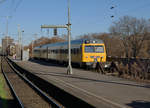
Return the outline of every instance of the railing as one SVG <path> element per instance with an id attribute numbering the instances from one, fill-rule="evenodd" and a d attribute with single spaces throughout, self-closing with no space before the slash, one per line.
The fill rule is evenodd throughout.
<path id="1" fill-rule="evenodd" d="M 126 76 L 134 77 L 132 78 L 146 79 L 150 79 L 150 59 L 148 58 L 125 58 L 113 57 L 109 56 L 108 58 L 107 56 L 107 61 L 112 63 L 112 62 L 115 63 L 116 67 L 117 67 L 118 75 L 121 76 L 121 75 L 123 76 L 127 75 Z M 110 68 L 114 69 L 113 68 L 113 67 L 110 66 Z"/>

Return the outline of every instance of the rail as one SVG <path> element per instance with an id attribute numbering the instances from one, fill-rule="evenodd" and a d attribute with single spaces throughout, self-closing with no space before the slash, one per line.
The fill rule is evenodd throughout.
<path id="1" fill-rule="evenodd" d="M 24 76 L 15 69 L 12 65 L 7 59 L 6 57 L 5 59 L 14 72 L 28 84 L 29 84 L 30 88 L 31 87 L 41 96 L 48 102 L 49 102 L 52 108 L 62 108 L 50 98 L 41 90 L 37 87 L 30 81 Z M 23 108 L 25 107 L 20 107 Z M 20 101 L 20 103 L 21 103 L 21 102 Z M 23 106 L 23 105 L 22 104 L 22 106 Z"/>
<path id="2" fill-rule="evenodd" d="M 10 59 L 8 57 L 8 59 L 16 69 L 28 78 L 33 83 L 39 88 L 54 99 L 65 107 L 70 108 L 77 108 L 83 106 L 81 107 L 90 108 L 95 108 L 94 106 L 79 98 L 69 93 L 58 87 L 54 84 L 45 80 L 38 76 L 27 70 L 22 67 L 21 67 L 16 63 Z"/>
<path id="3" fill-rule="evenodd" d="M 5 59 L 1 57 L 1 67 L 2 73 L 10 89 L 12 94 L 16 101 L 19 108 L 24 108 L 24 107 L 21 101 L 17 95 L 13 87 L 5 73 L 3 69 L 2 63 L 2 59 Z"/>

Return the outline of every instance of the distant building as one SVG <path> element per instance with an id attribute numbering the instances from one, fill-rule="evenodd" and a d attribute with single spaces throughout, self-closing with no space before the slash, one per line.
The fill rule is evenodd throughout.
<path id="1" fill-rule="evenodd" d="M 2 40 L 2 52 L 4 55 L 8 55 L 8 46 L 12 45 L 14 40 L 15 39 L 13 39 L 9 36 L 5 36 Z"/>
<path id="2" fill-rule="evenodd" d="M 13 56 L 15 53 L 16 55 L 16 47 L 15 43 L 13 43 L 7 47 L 7 49 L 8 55 Z"/>
<path id="3" fill-rule="evenodd" d="M 17 58 L 21 58 L 21 45 L 17 43 L 16 42 L 15 48 L 16 46 L 16 52 Z"/>

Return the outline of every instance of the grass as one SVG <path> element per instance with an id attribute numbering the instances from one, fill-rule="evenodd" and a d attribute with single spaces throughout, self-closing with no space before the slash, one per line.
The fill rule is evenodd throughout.
<path id="1" fill-rule="evenodd" d="M 0 100 L 2 103 L 1 107 L 3 108 L 7 108 L 7 99 L 6 101 L 7 97 L 7 91 L 5 89 L 5 83 L 6 85 L 4 78 L 0 72 Z"/>

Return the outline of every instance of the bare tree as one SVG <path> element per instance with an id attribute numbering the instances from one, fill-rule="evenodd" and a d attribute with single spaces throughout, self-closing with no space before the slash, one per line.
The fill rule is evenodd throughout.
<path id="1" fill-rule="evenodd" d="M 114 22 L 112 26 L 110 28 L 110 33 L 114 35 L 114 36 L 118 36 L 121 39 L 124 46 L 125 53 L 126 57 L 129 57 L 130 54 L 132 57 L 137 57 L 137 56 L 139 53 L 142 47 L 144 41 L 150 29 L 149 25 L 149 21 L 144 19 L 138 19 L 134 17 L 126 16 L 119 18 L 119 21 Z M 131 55 L 130 53 L 129 51 L 131 51 Z"/>
<path id="2" fill-rule="evenodd" d="M 85 34 L 78 37 L 77 39 L 81 39 L 79 38 L 83 39 L 86 38 L 91 39 L 95 38 L 93 39 L 99 39 L 104 41 L 106 49 L 107 55 L 108 56 L 116 56 L 120 57 L 124 54 L 122 54 L 123 52 L 121 42 L 121 40 L 116 37 L 112 37 L 110 34 L 106 33 L 92 33 L 90 34 Z"/>

